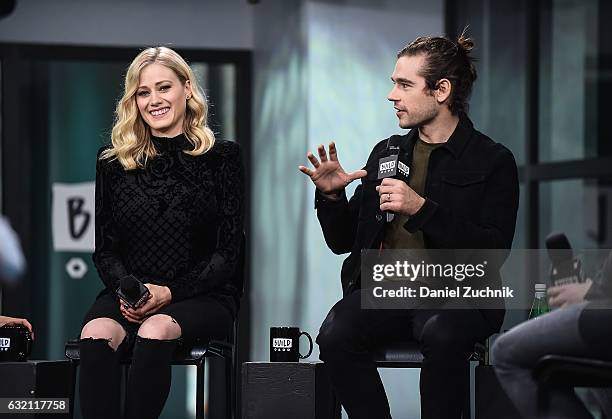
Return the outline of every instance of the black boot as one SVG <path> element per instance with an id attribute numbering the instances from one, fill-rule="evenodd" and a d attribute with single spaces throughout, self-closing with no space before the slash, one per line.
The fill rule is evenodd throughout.
<path id="1" fill-rule="evenodd" d="M 80 369 L 79 388 L 81 412 L 84 419 L 120 419 L 120 385 L 121 381 L 120 358 L 120 350 L 114 351 L 110 346 L 108 340 L 87 338 L 80 341 Z"/>
<path id="2" fill-rule="evenodd" d="M 171 362 L 173 354 L 178 345 L 179 340 L 160 340 L 144 338 L 137 336 L 133 352 L 133 358 L 128 381 L 128 391 L 126 405 L 126 418 L 133 419 L 158 419 L 170 391 L 171 377 Z"/>

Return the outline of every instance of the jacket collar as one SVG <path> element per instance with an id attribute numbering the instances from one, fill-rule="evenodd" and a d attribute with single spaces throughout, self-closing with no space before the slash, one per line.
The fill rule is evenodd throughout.
<path id="1" fill-rule="evenodd" d="M 469 118 L 465 113 L 461 112 L 459 115 L 459 121 L 455 129 L 446 143 L 444 143 L 439 147 L 449 150 L 456 159 L 460 157 L 473 133 L 473 124 Z M 401 150 L 409 155 L 411 160 L 414 146 L 418 138 L 419 129 L 415 128 L 405 135 L 400 142 L 400 150 Z"/>

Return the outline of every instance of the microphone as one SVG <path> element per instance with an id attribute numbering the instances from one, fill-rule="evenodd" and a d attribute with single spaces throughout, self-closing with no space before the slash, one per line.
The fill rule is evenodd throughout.
<path id="1" fill-rule="evenodd" d="M 410 170 L 409 166 L 400 156 L 400 148 L 396 141 L 398 141 L 397 137 L 390 137 L 387 142 L 387 156 L 379 159 L 378 170 L 378 175 L 377 179 L 381 180 L 385 178 L 392 178 L 401 180 L 408 184 Z M 386 216 L 386 222 L 388 223 L 394 220 L 394 213 L 385 210 Z"/>
<path id="2" fill-rule="evenodd" d="M 119 288 L 115 291 L 124 304 L 131 308 L 135 309 L 141 306 L 150 297 L 150 293 L 147 287 L 133 275 L 127 275 L 121 278 Z"/>
<path id="3" fill-rule="evenodd" d="M 551 283 L 556 286 L 572 283 L 583 282 L 583 276 L 582 267 L 580 259 L 574 257 L 573 251 L 568 239 L 564 233 L 551 233 L 546 239 L 546 245 L 551 263 L 551 269 L 550 273 Z"/>

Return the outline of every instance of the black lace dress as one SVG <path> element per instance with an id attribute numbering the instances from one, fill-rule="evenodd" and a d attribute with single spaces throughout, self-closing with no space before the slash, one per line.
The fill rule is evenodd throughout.
<path id="1" fill-rule="evenodd" d="M 181 326 L 183 340 L 220 338 L 229 331 L 233 317 L 236 313 L 239 291 L 234 283 L 243 237 L 244 203 L 244 174 L 238 143 L 217 140 L 212 149 L 200 156 L 192 156 L 182 152 L 193 148 L 183 134 L 173 138 L 151 138 L 160 155 L 147 162 L 145 169 L 125 171 L 118 161 L 98 160 L 96 171 L 96 240 L 93 260 L 105 287 L 84 319 L 83 325 L 94 318 L 108 317 L 117 321 L 129 332 L 135 332 L 139 325 L 129 322 L 121 315 L 115 294 L 120 278 L 127 274 L 133 274 L 143 282 L 167 286 L 172 292 L 172 302 L 157 313 L 171 315 Z"/>

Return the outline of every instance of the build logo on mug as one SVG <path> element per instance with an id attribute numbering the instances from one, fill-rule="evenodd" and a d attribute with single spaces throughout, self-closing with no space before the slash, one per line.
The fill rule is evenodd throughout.
<path id="1" fill-rule="evenodd" d="M 301 359 L 306 358 L 310 355 L 313 349 L 313 343 L 310 335 L 306 332 L 300 332 L 299 327 L 272 327 L 270 330 L 270 362 L 297 362 Z M 309 352 L 305 355 L 300 354 L 299 349 L 299 339 L 301 335 L 305 335 L 308 339 L 309 343 Z"/>

